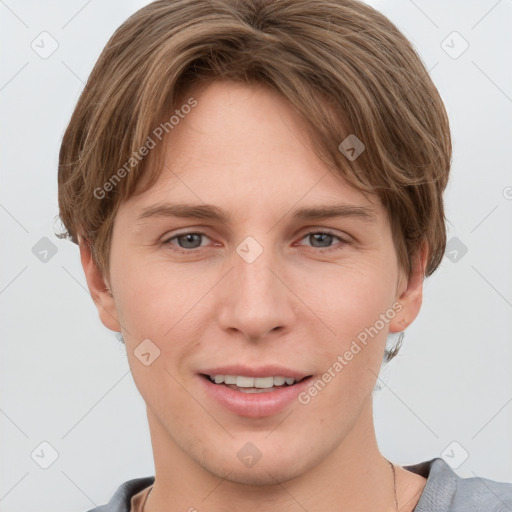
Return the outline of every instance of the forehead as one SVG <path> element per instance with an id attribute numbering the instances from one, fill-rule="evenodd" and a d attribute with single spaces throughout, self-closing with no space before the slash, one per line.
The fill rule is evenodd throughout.
<path id="1" fill-rule="evenodd" d="M 383 212 L 377 197 L 363 194 L 326 165 L 315 152 L 308 134 L 309 126 L 282 96 L 258 83 L 250 85 L 227 81 L 215 81 L 192 88 L 179 99 L 185 105 L 191 98 L 198 103 L 188 114 L 180 116 L 180 120 L 165 139 L 163 166 L 156 184 L 146 192 L 129 200 L 131 205 L 145 210 L 162 201 L 223 205 L 228 209 L 238 210 L 239 215 L 277 215 L 299 203 L 303 206 L 322 203 L 329 204 L 340 203 L 372 209 L 378 217 Z"/>

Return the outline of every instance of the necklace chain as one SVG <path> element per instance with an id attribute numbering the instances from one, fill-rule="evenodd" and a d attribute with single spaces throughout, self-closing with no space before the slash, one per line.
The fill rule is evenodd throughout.
<path id="1" fill-rule="evenodd" d="M 396 474 L 394 466 L 394 464 L 388 460 L 388 462 L 390 465 L 392 469 L 393 473 L 393 482 L 394 494 L 395 506 L 396 512 L 398 512 L 398 504 L 396 488 Z"/>

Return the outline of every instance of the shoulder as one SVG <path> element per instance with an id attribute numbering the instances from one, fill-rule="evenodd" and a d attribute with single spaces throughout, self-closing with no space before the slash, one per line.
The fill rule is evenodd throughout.
<path id="1" fill-rule="evenodd" d="M 453 510 L 458 512 L 464 510 L 480 510 L 488 512 L 499 512 L 512 511 L 512 483 L 499 482 L 480 477 L 472 477 L 470 478 L 460 478 L 453 501 Z"/>
<path id="2" fill-rule="evenodd" d="M 132 479 L 125 482 L 120 485 L 108 503 L 109 504 L 102 505 L 88 511 L 86 512 L 130 512 L 130 504 L 132 496 L 136 494 L 154 483 L 155 477 L 147 477 Z"/>
<path id="3" fill-rule="evenodd" d="M 463 478 L 457 475 L 447 462 L 440 458 L 437 458 L 410 466 L 404 466 L 404 468 L 427 478 L 427 483 L 413 512 L 508 512 L 512 511 L 512 483 L 499 482 L 480 477 Z"/>

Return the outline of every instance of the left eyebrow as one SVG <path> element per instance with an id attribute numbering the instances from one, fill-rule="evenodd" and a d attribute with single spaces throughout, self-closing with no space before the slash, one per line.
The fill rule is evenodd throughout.
<path id="1" fill-rule="evenodd" d="M 342 204 L 339 205 L 333 205 L 317 207 L 304 208 L 292 211 L 293 217 L 297 219 L 310 221 L 344 217 L 359 217 L 369 222 L 375 223 L 377 220 L 376 211 L 371 207 Z"/>

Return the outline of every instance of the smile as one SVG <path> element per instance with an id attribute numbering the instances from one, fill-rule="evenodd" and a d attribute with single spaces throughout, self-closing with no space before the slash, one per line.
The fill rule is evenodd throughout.
<path id="1" fill-rule="evenodd" d="M 290 377 L 275 376 L 261 377 L 251 377 L 240 375 L 218 375 L 200 374 L 201 380 L 205 385 L 205 393 L 223 408 L 239 416 L 255 418 L 271 416 L 280 412 L 297 401 L 297 395 L 307 387 L 312 376 L 308 376 L 297 379 Z"/>
<path id="2" fill-rule="evenodd" d="M 298 381 L 294 378 L 280 376 L 258 377 L 252 377 L 240 375 L 209 375 L 207 376 L 214 384 L 222 384 L 235 390 L 247 393 L 255 393 L 269 391 L 274 391 L 279 388 L 286 386 L 292 386 Z"/>

